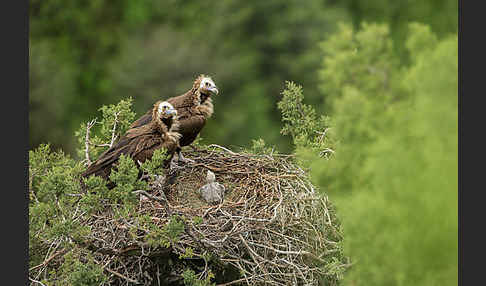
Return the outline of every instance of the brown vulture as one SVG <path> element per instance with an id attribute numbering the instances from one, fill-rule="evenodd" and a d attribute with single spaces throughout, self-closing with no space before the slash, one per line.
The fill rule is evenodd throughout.
<path id="1" fill-rule="evenodd" d="M 185 93 L 181 95 L 167 99 L 167 101 L 174 106 L 178 114 L 179 129 L 178 131 L 182 136 L 179 141 L 180 146 L 177 148 L 178 160 L 184 162 L 193 160 L 183 158 L 181 151 L 181 147 L 190 145 L 195 139 L 204 126 L 207 120 L 213 113 L 213 107 L 211 95 L 217 95 L 219 92 L 212 79 L 208 76 L 201 74 L 195 80 L 191 89 Z M 137 128 L 151 122 L 152 113 L 149 109 L 149 111 L 133 123 L 130 127 Z"/>
<path id="2" fill-rule="evenodd" d="M 98 159 L 89 166 L 82 176 L 87 177 L 91 175 L 96 175 L 108 180 L 113 164 L 117 163 L 121 154 L 129 155 L 135 162 L 143 162 L 152 157 L 154 151 L 161 148 L 166 148 L 170 157 L 176 151 L 179 145 L 178 141 L 181 135 L 177 131 L 178 126 L 177 117 L 177 111 L 171 104 L 166 101 L 159 101 L 154 104 L 152 111 L 151 120 L 147 124 L 137 127 L 130 128 L 123 137 L 121 137 L 117 143 L 100 155 Z M 111 181 L 107 187 L 112 188 L 115 186 Z"/>

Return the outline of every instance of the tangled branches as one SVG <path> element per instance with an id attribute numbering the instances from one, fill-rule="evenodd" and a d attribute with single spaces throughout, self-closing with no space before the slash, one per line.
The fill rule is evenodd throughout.
<path id="1" fill-rule="evenodd" d="M 342 252 L 340 226 L 333 209 L 326 196 L 317 195 L 304 170 L 297 166 L 289 155 L 252 154 L 245 152 L 237 153 L 215 145 L 211 145 L 203 149 L 185 152 L 187 157 L 195 161 L 181 166 L 156 182 L 152 182 L 150 190 L 134 190 L 140 198 L 135 214 L 123 217 L 112 205 L 105 205 L 102 211 L 85 217 L 83 225 L 89 226 L 90 232 L 81 239 L 71 238 L 78 248 L 92 255 L 95 263 L 108 273 L 108 285 L 180 285 L 187 277 L 189 268 L 201 282 L 212 280 L 219 285 L 336 285 L 347 266 L 347 261 Z M 196 192 L 204 183 L 207 169 L 216 174 L 216 180 L 224 185 L 227 191 L 222 203 L 218 205 L 207 205 Z M 46 271 L 60 262 L 67 251 L 52 246 L 42 264 L 30 269 L 32 279 L 37 280 Z"/>

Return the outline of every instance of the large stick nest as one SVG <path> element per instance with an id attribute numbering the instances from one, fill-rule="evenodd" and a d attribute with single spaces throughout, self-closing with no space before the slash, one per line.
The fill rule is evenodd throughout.
<path id="1" fill-rule="evenodd" d="M 236 153 L 215 144 L 203 149 L 184 152 L 185 157 L 192 159 L 194 163 L 180 164 L 180 168 L 153 184 L 153 189 L 142 192 L 138 212 L 149 216 L 156 225 L 163 229 L 175 216 L 182 218 L 183 229 L 179 236 L 171 242 L 169 247 L 149 245 L 146 241 L 147 231 L 129 232 L 138 222 L 118 217 L 108 206 L 105 211 L 92 216 L 85 223 L 91 225 L 90 244 L 83 247 L 93 253 L 97 264 L 102 265 L 109 275 L 109 285 L 132 285 L 136 284 L 153 285 L 183 284 L 181 273 L 188 268 L 193 269 L 200 279 L 205 279 L 211 271 L 216 276 L 213 280 L 219 285 L 336 285 L 345 266 L 342 254 L 340 228 L 332 207 L 326 196 L 317 194 L 305 171 L 295 164 L 290 155 Z M 225 186 L 226 190 L 223 202 L 217 205 L 209 205 L 198 194 L 198 189 L 206 183 L 207 170 L 214 172 L 217 181 Z M 187 257 L 189 247 L 193 257 Z"/>

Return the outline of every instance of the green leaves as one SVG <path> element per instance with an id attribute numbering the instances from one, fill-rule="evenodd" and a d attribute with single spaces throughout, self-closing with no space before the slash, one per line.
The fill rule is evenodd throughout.
<path id="1" fill-rule="evenodd" d="M 122 202 L 125 204 L 134 205 L 137 201 L 137 195 L 132 191 L 140 189 L 145 190 L 148 186 L 146 182 L 138 180 L 138 175 L 139 171 L 134 161 L 128 156 L 122 154 L 119 159 L 117 164 L 115 168 L 113 168 L 109 177 L 112 182 L 116 184 L 116 186 L 113 190 L 109 192 L 111 200 L 116 201 Z"/>
<path id="2" fill-rule="evenodd" d="M 282 99 L 277 105 L 281 111 L 284 124 L 281 130 L 282 134 L 291 136 L 296 146 L 310 147 L 318 151 L 326 149 L 330 144 L 329 138 L 325 136 L 328 130 L 329 124 L 329 119 L 323 115 L 319 117 L 313 107 L 310 106 L 303 103 L 304 97 L 302 87 L 295 84 L 295 83 L 287 81 L 286 83 L 286 87 L 282 93 Z"/>
<path id="3" fill-rule="evenodd" d="M 162 175 L 163 173 L 163 168 L 164 161 L 168 159 L 167 150 L 165 149 L 157 149 L 159 150 L 155 150 L 151 159 L 144 162 L 141 166 L 141 170 L 146 173 L 151 175 L 153 177 L 156 175 Z"/>
<path id="4" fill-rule="evenodd" d="M 130 97 L 126 98 L 128 99 L 124 99 L 115 105 L 113 104 L 103 106 L 98 110 L 102 112 L 102 121 L 100 122 L 101 128 L 100 133 L 100 137 L 106 139 L 111 138 L 114 129 L 118 136 L 118 137 L 126 132 L 129 126 L 134 120 L 136 114 L 130 109 L 134 100 Z"/>
<path id="5" fill-rule="evenodd" d="M 206 278 L 204 279 L 200 279 L 195 273 L 192 269 L 187 269 L 183 272 L 182 276 L 184 280 L 184 285 L 189 286 L 211 286 L 216 285 L 215 283 L 211 283 L 211 279 L 214 278 L 214 274 L 209 270 Z"/>
<path id="6" fill-rule="evenodd" d="M 77 255 L 70 253 L 65 256 L 65 260 L 60 269 L 61 275 L 60 275 L 63 279 L 63 285 L 82 286 L 91 286 L 100 285 L 107 281 L 107 277 L 103 274 L 103 268 L 95 263 L 93 259 L 90 255 L 81 257 L 80 253 Z"/>
<path id="7" fill-rule="evenodd" d="M 363 24 L 358 32 L 347 26 L 342 26 L 339 32 L 332 36 L 321 45 L 326 56 L 321 70 L 322 90 L 327 96 L 326 101 L 332 120 L 332 129 L 338 141 L 335 147 L 335 155 L 330 161 L 324 162 L 307 149 L 305 142 L 296 141 L 296 153 L 300 159 L 308 163 L 313 181 L 334 198 L 342 220 L 345 240 L 344 248 L 356 263 L 344 277 L 344 285 L 429 285 L 431 282 L 452 285 L 457 279 L 457 226 L 457 158 L 457 36 L 440 39 L 425 25 L 413 23 L 409 26 L 410 34 L 405 44 L 410 54 L 410 65 L 400 61 L 400 57 L 392 50 L 392 40 L 386 25 Z M 308 132 L 305 128 L 297 129 L 297 136 L 307 137 Z M 298 123 L 300 118 L 296 117 L 290 120 Z M 302 98 L 294 97 L 297 104 Z M 309 123 L 302 126 L 313 126 Z"/>
<path id="8" fill-rule="evenodd" d="M 175 215 L 173 215 L 168 223 L 161 228 L 154 224 L 153 224 L 151 220 L 145 220 L 145 224 L 149 230 L 147 234 L 144 238 L 147 243 L 153 247 L 162 246 L 167 248 L 171 246 L 171 244 L 178 241 L 180 236 L 184 231 L 185 227 L 183 219 L 185 219 Z M 188 255 L 190 254 L 191 250 L 185 253 Z"/>
<path id="9" fill-rule="evenodd" d="M 61 151 L 52 152 L 48 144 L 42 144 L 37 149 L 29 151 L 29 187 L 30 193 L 29 216 L 29 249 L 31 266 L 39 265 L 51 254 L 53 247 L 65 248 L 75 254 L 64 256 L 62 267 L 48 270 L 46 284 L 56 281 L 61 281 L 59 285 L 98 285 L 107 279 L 99 265 L 90 258 L 89 253 L 78 253 L 87 251 L 77 243 L 85 243 L 91 232 L 90 226 L 85 222 L 111 208 L 116 218 L 139 221 L 139 227 L 153 230 L 153 235 L 158 236 L 157 245 L 170 246 L 170 242 L 178 240 L 178 236 L 184 229 L 183 223 L 175 219 L 164 228 L 160 229 L 152 223 L 150 218 L 140 216 L 134 211 L 138 204 L 138 196 L 133 190 L 148 190 L 148 183 L 138 178 L 142 170 L 149 180 L 163 174 L 162 165 L 167 158 L 166 150 L 156 150 L 152 159 L 143 163 L 140 170 L 129 156 L 122 155 L 112 170 L 110 180 L 117 186 L 109 191 L 105 179 L 95 176 L 81 178 L 81 174 L 85 169 L 82 163 L 72 159 Z M 107 142 L 125 130 L 134 118 L 134 114 L 131 110 L 131 98 L 112 105 L 100 108 L 103 117 L 99 122 L 98 132 L 88 139 L 101 143 Z M 84 153 L 86 125 L 77 133 L 80 144 L 80 153 Z M 133 225 L 132 235 L 138 235 L 139 228 Z M 88 152 L 93 158 L 98 150 Z M 81 183 L 85 185 L 85 189 L 81 190 Z"/>
<path id="10" fill-rule="evenodd" d="M 457 278 L 457 167 L 457 35 L 439 39 L 426 24 L 410 23 L 409 35 L 405 43 L 410 56 L 410 65 L 403 62 L 393 49 L 391 36 L 387 24 L 363 24 L 356 32 L 351 26 L 343 25 L 321 45 L 324 57 L 320 74 L 322 92 L 326 97 L 326 112 L 333 118 L 327 123 L 319 120 L 313 107 L 305 105 L 302 87 L 287 82 L 279 107 L 284 125 L 281 132 L 292 136 L 298 161 L 310 169 L 312 180 L 335 199 L 342 220 L 344 232 L 344 248 L 355 264 L 346 275 L 334 271 L 333 262 L 325 269 L 344 279 L 344 285 L 428 285 L 432 282 L 451 285 Z M 313 146 L 318 146 L 313 132 L 324 128 L 332 132 L 327 138 L 333 140 L 334 156 L 329 160 L 322 160 Z"/>
<path id="11" fill-rule="evenodd" d="M 322 51 L 325 56 L 322 62 L 322 68 L 319 72 L 322 93 L 326 95 L 326 103 L 330 106 L 325 109 L 332 112 L 334 102 L 343 95 L 343 90 L 349 87 L 354 88 L 373 97 L 379 97 L 379 100 L 386 100 L 385 98 L 389 93 L 389 87 L 396 71 L 398 60 L 394 55 L 393 50 L 392 41 L 389 37 L 389 30 L 387 25 L 381 24 L 371 24 L 363 23 L 360 30 L 355 32 L 350 25 L 340 24 L 337 32 L 321 43 L 321 47 Z"/>

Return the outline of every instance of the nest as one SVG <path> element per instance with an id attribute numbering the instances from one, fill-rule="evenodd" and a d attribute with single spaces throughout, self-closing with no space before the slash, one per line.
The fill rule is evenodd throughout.
<path id="1" fill-rule="evenodd" d="M 326 196 L 317 194 L 305 171 L 295 164 L 291 155 L 237 153 L 216 145 L 211 145 L 203 149 L 184 152 L 185 157 L 192 159 L 194 163 L 183 164 L 165 178 L 155 183 L 151 191 L 139 191 L 141 198 L 137 211 L 146 215 L 161 229 L 177 216 L 184 226 L 179 236 L 166 247 L 149 245 L 144 239 L 148 233 L 142 231 L 134 235 L 130 230 L 137 222 L 117 217 L 109 208 L 85 221 L 92 227 L 89 239 L 93 244 L 82 246 L 93 254 L 97 264 L 102 265 L 109 275 L 109 285 L 179 285 L 183 283 L 182 273 L 188 268 L 193 269 L 198 278 L 203 280 L 213 273 L 216 285 L 335 285 L 339 279 L 336 269 L 345 267 L 342 257 L 340 227 L 331 205 Z M 208 205 L 196 191 L 206 183 L 206 170 L 211 170 L 216 176 L 216 181 L 224 185 L 226 189 L 223 202 L 217 205 Z"/>

